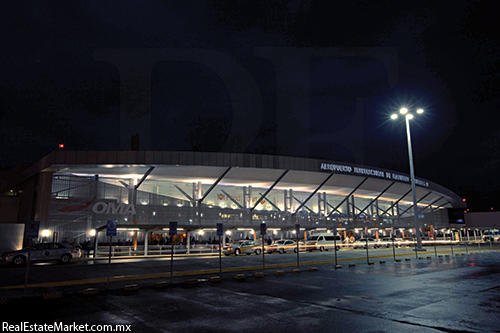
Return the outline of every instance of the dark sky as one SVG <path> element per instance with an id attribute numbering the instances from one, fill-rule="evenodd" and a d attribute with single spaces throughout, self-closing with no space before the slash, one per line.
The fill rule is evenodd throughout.
<path id="1" fill-rule="evenodd" d="M 127 150 L 125 138 L 133 131 L 141 132 L 141 148 L 151 150 L 192 150 L 282 154 L 357 163 L 409 173 L 404 122 L 389 121 L 389 116 L 403 106 L 425 108 L 425 113 L 411 121 L 416 176 L 439 183 L 466 198 L 471 211 L 500 209 L 499 166 L 499 41 L 495 6 L 479 1 L 455 1 L 452 6 L 444 2 L 421 1 L 410 4 L 388 1 L 355 2 L 340 5 L 329 1 L 99 1 L 44 1 L 2 2 L 0 28 L 2 47 L 0 53 L 0 136 L 1 140 L 0 165 L 11 166 L 23 161 L 35 162 L 64 142 L 67 150 Z M 120 113 L 129 112 L 131 118 L 120 124 Z M 150 121 L 133 120 L 141 114 L 149 116 Z"/>

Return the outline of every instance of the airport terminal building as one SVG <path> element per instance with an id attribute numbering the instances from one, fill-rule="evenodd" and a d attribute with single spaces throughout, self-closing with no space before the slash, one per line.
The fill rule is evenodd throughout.
<path id="1" fill-rule="evenodd" d="M 249 154 L 169 151 L 54 151 L 23 172 L 12 190 L 12 200 L 2 199 L 2 206 L 9 207 L 1 222 L 23 223 L 32 220 L 40 221 L 40 241 L 77 241 L 81 243 L 94 237 L 100 242 L 106 241 L 105 230 L 107 221 L 114 220 L 119 225 L 117 238 L 128 241 L 142 242 L 167 235 L 170 220 L 178 223 L 180 237 L 202 239 L 215 238 L 216 223 L 222 223 L 227 238 L 236 239 L 260 235 L 260 223 L 265 222 L 270 236 L 274 238 L 291 237 L 297 222 L 306 236 L 313 232 L 336 229 L 343 236 L 360 235 L 390 235 L 390 231 L 414 233 L 413 205 L 410 175 L 389 170 L 347 163 L 296 157 Z M 448 208 L 465 208 L 465 204 L 458 195 L 438 184 L 417 177 L 416 184 L 419 218 L 423 231 L 449 227 Z"/>

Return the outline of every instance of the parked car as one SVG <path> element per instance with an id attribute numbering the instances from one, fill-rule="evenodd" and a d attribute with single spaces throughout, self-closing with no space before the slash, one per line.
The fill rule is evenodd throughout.
<path id="1" fill-rule="evenodd" d="M 383 238 L 379 239 L 379 245 L 381 246 L 385 246 L 387 248 L 392 247 L 393 243 L 392 239 L 385 237 L 387 238 Z M 394 242 L 394 245 L 397 246 L 396 242 Z"/>
<path id="2" fill-rule="evenodd" d="M 366 249 L 367 243 L 369 248 L 370 247 L 376 248 L 380 247 L 379 241 L 378 243 L 377 240 L 372 238 L 361 238 L 352 243 L 352 245 L 354 249 L 361 248 Z"/>
<path id="3" fill-rule="evenodd" d="M 236 256 L 240 255 L 240 254 L 244 253 L 248 255 L 254 253 L 259 256 L 262 252 L 262 245 L 259 243 L 255 241 L 247 240 L 243 240 L 241 241 L 237 241 L 232 244 L 228 246 L 224 247 L 222 252 L 227 256 L 233 254 Z"/>
<path id="4" fill-rule="evenodd" d="M 486 241 L 500 241 L 500 234 L 497 232 L 485 232 L 483 235 L 483 240 Z"/>
<path id="5" fill-rule="evenodd" d="M 276 241 L 272 244 L 266 247 L 266 250 L 268 254 L 275 252 L 282 254 L 287 252 L 287 250 L 293 250 L 296 254 L 297 252 L 297 242 L 293 240 L 288 240 L 284 239 L 286 240 L 280 240 Z"/>
<path id="6" fill-rule="evenodd" d="M 30 257 L 30 261 L 57 261 L 61 263 L 69 263 L 73 257 L 73 251 L 77 251 L 75 255 L 81 251 L 74 249 L 71 245 L 55 242 L 51 242 L 49 243 L 40 243 L 32 245 Z M 27 263 L 29 248 L 25 248 L 20 250 L 2 253 L 2 260 L 6 263 L 11 263 L 15 265 L 23 265 Z"/>
<path id="7" fill-rule="evenodd" d="M 337 234 L 336 236 L 331 233 L 318 233 L 312 235 L 307 239 L 305 245 L 308 252 L 314 251 L 312 250 L 327 251 L 331 248 L 335 248 L 334 247 L 337 243 L 336 250 L 340 250 L 340 245 L 342 245 L 342 241 L 341 236 Z"/>

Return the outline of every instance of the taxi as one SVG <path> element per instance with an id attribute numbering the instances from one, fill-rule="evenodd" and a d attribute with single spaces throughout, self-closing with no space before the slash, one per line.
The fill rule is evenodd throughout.
<path id="1" fill-rule="evenodd" d="M 296 241 L 292 240 L 288 240 L 286 239 L 284 240 L 279 240 L 268 246 L 267 246 L 266 250 L 268 254 L 275 252 L 282 254 L 287 252 L 287 250 L 293 250 L 296 254 L 297 250 L 297 245 Z"/>
<path id="2" fill-rule="evenodd" d="M 240 255 L 240 254 L 244 253 L 248 255 L 255 253 L 256 255 L 260 255 L 262 251 L 261 246 L 263 246 L 259 243 L 255 241 L 249 240 L 240 240 L 242 241 L 237 241 L 230 245 L 225 247 L 223 247 L 222 251 L 224 255 L 228 256 L 232 254 L 236 256 Z"/>
<path id="3" fill-rule="evenodd" d="M 366 249 L 368 244 L 368 247 L 372 247 L 376 249 L 376 248 L 380 247 L 380 245 L 378 241 L 376 239 L 372 238 L 361 238 L 357 240 L 352 244 L 352 245 L 354 249 L 363 248 L 361 249 Z"/>

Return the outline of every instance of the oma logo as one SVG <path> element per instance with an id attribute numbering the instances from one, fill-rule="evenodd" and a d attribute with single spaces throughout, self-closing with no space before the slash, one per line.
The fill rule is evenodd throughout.
<path id="1" fill-rule="evenodd" d="M 132 214 L 136 214 L 136 209 L 134 205 L 132 204 L 127 204 L 121 203 L 117 205 L 114 203 L 96 202 L 92 208 L 92 211 L 97 214 L 122 214 L 124 215 L 129 213 Z"/>

